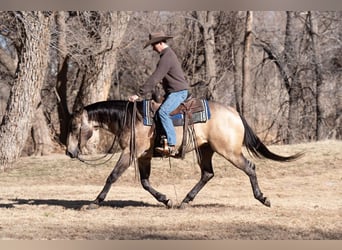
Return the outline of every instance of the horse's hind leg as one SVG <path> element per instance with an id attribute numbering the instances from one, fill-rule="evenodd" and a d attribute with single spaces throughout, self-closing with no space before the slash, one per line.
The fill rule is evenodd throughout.
<path id="1" fill-rule="evenodd" d="M 149 179 L 151 167 L 151 158 L 139 158 L 138 161 L 140 177 L 141 183 L 144 189 L 148 191 L 154 198 L 160 202 L 161 202 L 166 205 L 167 209 L 172 207 L 172 201 L 166 197 L 167 196 L 155 190 L 150 184 Z"/>
<path id="2" fill-rule="evenodd" d="M 245 172 L 249 177 L 250 181 L 253 191 L 254 197 L 266 206 L 270 207 L 271 205 L 270 200 L 266 197 L 264 197 L 259 187 L 255 169 L 255 164 L 244 157 L 242 153 L 239 154 L 229 158 L 229 161 L 237 167 Z"/>
<path id="3" fill-rule="evenodd" d="M 214 152 L 213 151 L 209 144 L 205 144 L 201 146 L 200 146 L 199 150 L 201 157 L 200 163 L 201 173 L 201 177 L 199 181 L 186 196 L 183 200 L 179 207 L 181 208 L 185 208 L 188 203 L 193 200 L 198 193 L 206 184 L 209 180 L 213 178 L 214 174 L 212 166 L 212 157 Z"/>

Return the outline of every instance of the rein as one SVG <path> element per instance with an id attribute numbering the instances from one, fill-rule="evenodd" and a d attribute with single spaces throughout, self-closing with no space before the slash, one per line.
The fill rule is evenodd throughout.
<path id="1" fill-rule="evenodd" d="M 133 102 L 133 108 L 131 120 L 131 129 L 130 134 L 131 132 L 130 141 L 130 151 L 129 166 L 133 161 L 135 172 L 135 177 L 137 174 L 137 158 L 136 139 L 135 126 L 136 122 L 137 106 L 136 102 Z M 127 104 L 126 109 L 128 106 Z M 127 114 L 127 109 L 126 112 Z"/>
<path id="2" fill-rule="evenodd" d="M 111 146 L 105 155 L 101 157 L 94 159 L 85 159 L 81 158 L 78 154 L 77 159 L 83 163 L 87 164 L 88 165 L 94 166 L 103 165 L 110 161 L 113 157 L 118 148 L 118 143 L 116 146 L 114 150 L 113 149 L 116 142 L 117 138 L 117 136 L 115 136 L 113 142 Z M 92 163 L 101 160 L 107 157 L 108 156 L 110 151 L 111 151 L 113 150 L 113 152 L 109 158 L 103 162 L 99 163 Z"/>

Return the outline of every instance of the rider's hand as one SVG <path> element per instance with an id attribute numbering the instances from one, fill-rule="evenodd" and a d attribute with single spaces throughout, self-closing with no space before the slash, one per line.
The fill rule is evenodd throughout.
<path id="1" fill-rule="evenodd" d="M 130 102 L 134 102 L 139 99 L 139 96 L 137 95 L 133 95 L 128 98 L 128 99 Z"/>

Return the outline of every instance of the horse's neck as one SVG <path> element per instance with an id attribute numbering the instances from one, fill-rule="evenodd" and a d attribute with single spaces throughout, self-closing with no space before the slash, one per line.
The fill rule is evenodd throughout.
<path id="1" fill-rule="evenodd" d="M 131 121 L 132 117 L 130 113 L 132 109 L 131 104 L 133 103 L 122 101 L 108 101 L 101 104 L 103 105 L 97 106 L 94 103 L 93 109 L 89 110 L 89 111 L 97 115 L 91 115 L 89 117 L 92 121 L 94 127 L 100 127 L 118 136 L 124 131 L 126 131 L 130 126 Z M 142 102 L 136 103 L 137 107 L 137 113 L 141 112 L 140 109 L 142 109 Z"/>

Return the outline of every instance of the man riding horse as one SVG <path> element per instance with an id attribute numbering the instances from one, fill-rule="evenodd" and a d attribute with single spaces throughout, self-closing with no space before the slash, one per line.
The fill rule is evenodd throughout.
<path id="1" fill-rule="evenodd" d="M 144 85 L 141 86 L 138 93 L 129 97 L 129 101 L 133 102 L 151 92 L 157 83 L 162 82 L 165 93 L 165 98 L 158 111 L 158 117 L 166 134 L 167 142 L 161 147 L 156 147 L 155 150 L 167 156 L 175 156 L 178 152 L 175 147 L 176 143 L 176 135 L 173 123 L 170 114 L 174 110 L 183 102 L 185 101 L 188 95 L 189 84 L 186 80 L 180 63 L 176 55 L 166 42 L 169 39 L 173 36 L 167 36 L 162 32 L 156 32 L 149 35 L 149 40 L 144 44 L 144 49 L 150 45 L 152 46 L 153 50 L 160 54 L 160 58 L 156 68 L 152 75 L 147 80 Z"/>
<path id="2" fill-rule="evenodd" d="M 158 156 L 154 154 L 157 133 L 150 133 L 151 127 L 145 126 L 144 121 L 143 102 L 135 102 L 139 97 L 148 93 L 161 80 L 166 92 L 166 98 L 159 109 L 159 116 L 167 137 L 167 146 L 156 149 L 163 154 L 169 156 L 177 155 L 175 147 L 181 145 L 175 141 L 187 130 L 180 127 L 174 128 L 170 115 L 187 97 L 189 85 L 184 78 L 184 74 L 174 52 L 166 44 L 166 40 L 172 38 L 160 32 L 150 34 L 149 41 L 145 44 L 144 49 L 150 44 L 161 56 L 155 71 L 140 89 L 138 95 L 131 96 L 128 101 L 116 100 L 94 103 L 84 107 L 81 111 L 73 114 L 69 130 L 66 153 L 71 157 L 80 159 L 80 154 L 96 128 L 100 127 L 108 130 L 118 138 L 118 144 L 122 150 L 121 154 L 112 171 L 109 175 L 103 188 L 94 201 L 90 204 L 90 208 L 99 206 L 105 199 L 112 185 L 132 163 L 133 158 L 137 159 L 139 173 L 142 186 L 157 200 L 169 208 L 173 207 L 172 201 L 164 194 L 153 188 L 149 180 L 151 172 L 151 159 Z M 201 175 L 200 179 L 184 198 L 179 207 L 184 208 L 192 201 L 203 187 L 214 177 L 213 160 L 214 152 L 223 157 L 248 176 L 252 187 L 254 197 L 265 206 L 271 206 L 270 201 L 260 190 L 256 173 L 256 165 L 245 157 L 242 149 L 243 145 L 254 156 L 281 162 L 286 162 L 294 160 L 300 157 L 301 153 L 289 156 L 281 156 L 270 151 L 253 131 L 245 119 L 235 109 L 210 100 L 207 107 L 210 112 L 210 118 L 204 122 L 194 124 L 193 144 L 181 152 L 185 153 L 196 150 L 200 156 L 198 160 Z"/>

